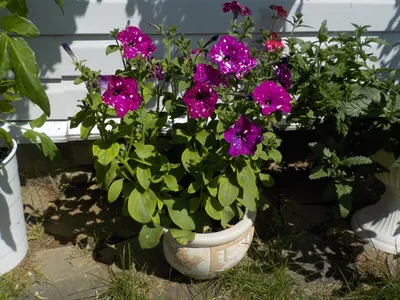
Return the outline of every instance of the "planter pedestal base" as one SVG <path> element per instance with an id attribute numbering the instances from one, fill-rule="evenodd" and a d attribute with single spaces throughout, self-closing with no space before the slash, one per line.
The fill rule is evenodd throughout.
<path id="1" fill-rule="evenodd" d="M 380 201 L 376 204 L 365 208 L 355 213 L 351 221 L 352 227 L 356 235 L 365 242 L 372 244 L 372 246 L 379 250 L 397 255 L 400 253 L 400 168 L 392 168 L 395 159 L 394 154 L 380 150 L 371 157 L 375 161 L 386 167 L 390 171 L 381 173 L 375 174 L 376 178 L 385 184 L 386 190 Z"/>
<path id="2" fill-rule="evenodd" d="M 391 253 L 396 255 L 400 253 L 400 192 L 388 186 L 385 193 L 380 201 L 376 204 L 360 210 L 352 218 L 351 223 L 353 230 L 358 237 L 365 243 L 369 243 L 375 248 L 385 252 Z"/>

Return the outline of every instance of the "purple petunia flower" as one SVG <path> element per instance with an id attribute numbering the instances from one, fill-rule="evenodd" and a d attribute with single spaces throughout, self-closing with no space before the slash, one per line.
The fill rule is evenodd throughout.
<path id="1" fill-rule="evenodd" d="M 255 88 L 252 94 L 253 98 L 260 104 L 263 115 L 268 115 L 278 110 L 283 111 L 281 112 L 287 113 L 291 111 L 292 107 L 290 103 L 291 98 L 284 88 L 278 85 L 272 81 L 265 81 Z"/>
<path id="2" fill-rule="evenodd" d="M 290 89 L 292 82 L 291 72 L 289 63 L 287 59 L 285 59 L 279 63 L 274 66 L 274 73 L 277 78 L 278 82 L 287 90 Z"/>
<path id="3" fill-rule="evenodd" d="M 100 94 L 103 95 L 106 90 L 107 90 L 109 78 L 110 76 L 103 75 L 99 75 L 99 82 Z"/>
<path id="4" fill-rule="evenodd" d="M 250 52 L 247 46 L 242 42 L 237 41 L 235 37 L 229 36 L 223 36 L 217 44 L 213 46 L 210 52 L 210 56 L 211 60 L 219 65 L 220 72 L 223 74 L 232 73 L 242 73 L 254 68 L 257 62 L 254 58 L 250 58 L 249 55 Z"/>
<path id="5" fill-rule="evenodd" d="M 125 77 L 125 78 L 117 75 L 115 76 L 113 75 L 108 77 L 108 84 L 107 89 L 102 96 L 102 100 L 107 104 L 115 108 L 117 115 L 121 118 L 129 111 L 134 111 L 138 109 L 142 101 L 142 100 L 138 92 L 138 86 L 136 82 L 133 78 Z"/>
<path id="6" fill-rule="evenodd" d="M 207 83 L 211 85 L 211 86 L 218 87 L 221 83 L 225 83 L 221 75 L 221 73 L 212 66 L 201 63 L 196 65 L 194 75 L 194 82 L 197 83 Z"/>
<path id="7" fill-rule="evenodd" d="M 215 106 L 218 100 L 218 94 L 214 91 L 212 87 L 205 83 L 196 83 L 193 87 L 187 90 L 184 95 L 183 98 L 184 103 L 188 106 L 188 112 L 190 117 L 195 119 L 202 118 L 207 118 L 211 116 L 215 109 Z"/>
<path id="8" fill-rule="evenodd" d="M 154 73 L 155 73 L 156 79 L 159 80 L 163 80 L 164 78 L 164 74 L 162 66 L 160 63 L 156 63 L 155 66 L 155 68 L 150 68 L 150 73 L 148 77 L 149 78 L 150 78 L 154 77 Z"/>
<path id="9" fill-rule="evenodd" d="M 151 38 L 146 35 L 147 34 L 142 33 L 140 29 L 134 26 L 129 26 L 124 30 L 120 31 L 117 35 L 117 39 L 122 43 L 124 51 L 123 56 L 124 58 L 131 59 L 136 58 L 139 54 L 142 58 L 146 58 L 152 55 L 153 52 L 157 49 L 153 42 Z"/>
<path id="10" fill-rule="evenodd" d="M 231 2 L 227 2 L 223 4 L 223 12 L 230 12 L 235 14 L 239 14 L 239 12 L 242 16 L 251 15 L 252 13 L 252 11 L 247 7 L 243 5 L 240 5 L 237 1 L 233 1 Z"/>
<path id="11" fill-rule="evenodd" d="M 235 158 L 240 155 L 254 155 L 256 148 L 257 144 L 261 143 L 263 140 L 262 128 L 258 125 L 253 123 L 248 119 L 242 115 L 241 115 L 238 121 L 228 129 L 228 130 L 224 132 L 224 138 L 226 142 L 230 143 L 228 154 Z"/>

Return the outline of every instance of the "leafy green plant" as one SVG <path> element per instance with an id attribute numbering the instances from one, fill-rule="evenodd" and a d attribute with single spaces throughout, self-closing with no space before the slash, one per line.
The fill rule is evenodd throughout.
<path id="1" fill-rule="evenodd" d="M 6 114 L 11 114 L 17 112 L 11 103 L 17 100 L 26 97 L 41 108 L 44 113 L 40 117 L 30 122 L 31 129 L 19 128 L 24 131 L 24 137 L 31 140 L 41 149 L 45 156 L 53 160 L 58 160 L 60 156 L 57 148 L 47 135 L 33 130 L 42 126 L 50 114 L 50 103 L 38 76 L 39 71 L 34 53 L 25 39 L 35 37 L 39 35 L 39 31 L 35 25 L 27 18 L 28 10 L 25 0 L 0 0 L 0 10 L 7 10 L 9 13 L 2 16 L 0 22 L 0 93 L 3 99 L 0 100 L 0 112 Z M 0 135 L 7 143 L 12 148 L 12 142 L 11 135 L 4 129 L 0 127 Z M 19 126 L 0 118 L 0 123 L 8 123 L 13 126 Z M 55 0 L 56 4 L 63 9 L 61 0 Z M 37 143 L 40 138 L 41 144 Z"/>
<path id="2" fill-rule="evenodd" d="M 317 157 L 317 165 L 310 175 L 310 179 L 330 178 L 333 184 L 329 188 L 336 196 L 340 204 L 340 211 L 342 216 L 347 216 L 351 207 L 351 196 L 354 185 L 358 179 L 373 175 L 375 168 L 365 168 L 373 162 L 369 157 L 381 148 L 396 153 L 397 158 L 400 153 L 398 134 L 400 127 L 400 103 L 399 86 L 395 81 L 396 71 L 376 67 L 373 63 L 378 59 L 366 50 L 374 43 L 383 44 L 388 44 L 379 38 L 362 36 L 367 32 L 368 26 L 358 26 L 354 24 L 355 29 L 352 35 L 342 33 L 329 37 L 326 21 L 320 27 L 317 41 L 306 41 L 293 37 L 288 38 L 288 44 L 290 52 L 290 60 L 293 70 L 293 84 L 290 90 L 297 98 L 289 120 L 316 130 L 317 140 L 311 146 Z"/>
<path id="3" fill-rule="evenodd" d="M 81 74 L 76 80 L 76 84 L 85 83 L 88 91 L 71 123 L 72 128 L 80 125 L 81 137 L 85 139 L 96 125 L 102 138 L 94 142 L 91 151 L 95 160 L 96 176 L 101 188 L 108 190 L 108 202 L 120 200 L 123 204 L 123 212 L 144 225 L 138 237 L 142 248 L 151 248 L 157 245 L 164 228 L 168 228 L 173 237 L 183 245 L 195 238 L 195 232 L 201 233 L 229 227 L 242 218 L 246 210 L 255 211 L 262 203 L 268 208 L 268 202 L 260 191 L 260 183 L 269 188 L 275 183 L 267 168 L 271 162 L 279 163 L 282 157 L 278 149 L 280 141 L 273 131 L 274 125 L 281 118 L 281 111 L 291 111 L 291 98 L 283 87 L 275 82 L 274 69 L 282 56 L 281 41 L 275 38 L 267 44 L 275 51 L 250 51 L 246 44 L 252 37 L 255 22 L 249 17 L 238 24 L 238 12 L 233 12 L 234 17 L 229 34 L 222 37 L 214 36 L 207 41 L 201 40 L 197 42 L 197 48 L 193 49 L 190 40 L 179 34 L 177 26 L 170 26 L 166 30 L 160 25 L 150 24 L 163 39 L 167 54 L 165 58 L 158 60 L 152 57 L 155 46 L 149 37 L 133 26 L 110 32 L 116 43 L 107 47 L 106 54 L 120 53 L 123 67 L 110 76 L 91 70 L 82 61 L 78 61 L 68 45 L 63 45 Z"/>

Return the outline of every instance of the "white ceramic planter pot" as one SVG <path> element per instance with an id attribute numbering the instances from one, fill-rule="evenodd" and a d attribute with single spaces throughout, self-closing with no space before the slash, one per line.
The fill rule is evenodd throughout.
<path id="1" fill-rule="evenodd" d="M 233 267 L 239 263 L 245 255 L 251 244 L 254 232 L 254 221 L 256 216 L 256 212 L 246 212 L 242 220 L 232 227 L 222 231 L 213 233 L 196 234 L 194 241 L 185 246 L 180 245 L 168 232 L 164 234 L 163 243 L 164 253 L 167 261 L 178 271 L 192 278 L 203 280 L 214 278 L 220 273 Z"/>
<path id="2" fill-rule="evenodd" d="M 21 191 L 16 153 L 17 148 L 17 144 L 15 140 L 13 140 L 13 149 L 6 159 L 0 164 L 0 275 L 4 274 L 18 265 L 26 255 L 28 248 L 28 244 Z"/>
<path id="3" fill-rule="evenodd" d="M 388 153 L 382 150 L 380 150 L 371 158 L 387 168 L 390 172 L 380 173 L 375 175 L 380 181 L 384 183 L 386 190 L 380 201 L 376 204 L 362 209 L 354 214 L 351 222 L 353 230 L 357 236 L 365 242 L 372 244 L 375 248 L 388 253 L 396 254 L 400 254 L 400 168 L 391 168 L 395 160 L 393 153 Z"/>

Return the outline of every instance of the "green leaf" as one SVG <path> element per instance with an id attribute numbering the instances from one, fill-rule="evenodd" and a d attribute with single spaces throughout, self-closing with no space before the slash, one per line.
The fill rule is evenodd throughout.
<path id="1" fill-rule="evenodd" d="M 195 181 L 190 184 L 188 188 L 188 192 L 189 194 L 193 194 L 197 192 L 200 188 L 202 184 L 202 183 Z"/>
<path id="2" fill-rule="evenodd" d="M 29 37 L 34 37 L 38 36 L 39 32 L 39 31 L 35 25 L 29 20 L 25 18 L 20 16 L 16 13 L 12 13 L 12 14 L 5 16 L 1 17 L 0 25 L 5 32 L 11 32 L 16 33 L 22 36 Z"/>
<path id="3" fill-rule="evenodd" d="M 353 189 L 352 186 L 345 184 L 337 183 L 339 184 L 335 184 L 336 188 L 336 192 L 339 199 L 346 195 L 352 194 L 351 193 Z"/>
<path id="4" fill-rule="evenodd" d="M 254 191 L 247 190 L 243 190 L 243 196 L 237 198 L 238 202 L 245 206 L 249 211 L 256 211 L 256 193 L 252 192 Z M 257 192 L 258 194 L 258 189 Z"/>
<path id="5" fill-rule="evenodd" d="M 169 174 L 164 177 L 164 181 L 169 190 L 174 191 L 179 191 L 179 187 L 177 181 L 177 179 L 172 175 Z"/>
<path id="6" fill-rule="evenodd" d="M 144 103 L 147 103 L 153 96 L 154 86 L 153 82 L 151 82 L 149 81 L 142 85 L 142 89 L 143 99 Z"/>
<path id="7" fill-rule="evenodd" d="M 271 175 L 267 174 L 259 173 L 259 177 L 262 184 L 267 187 L 272 187 L 275 183 L 275 182 Z"/>
<path id="8" fill-rule="evenodd" d="M 64 15 L 64 9 L 62 0 L 54 0 L 57 5 L 58 5 Z"/>
<path id="9" fill-rule="evenodd" d="M 8 38 L 5 33 L 2 33 L 0 36 L 0 73 L 3 72 L 7 71 L 9 70 L 11 66 L 9 58 L 7 48 L 8 50 Z"/>
<path id="10" fill-rule="evenodd" d="M 169 229 L 169 233 L 170 232 L 172 237 L 180 244 L 184 246 L 188 245 L 189 243 L 195 239 L 195 233 L 191 231 L 176 229 Z"/>
<path id="11" fill-rule="evenodd" d="M 105 166 L 109 164 L 110 162 L 116 158 L 119 153 L 120 147 L 118 143 L 116 142 L 111 143 L 107 142 L 104 140 L 98 140 L 93 143 L 92 147 L 92 151 L 93 155 L 97 158 L 97 161 L 101 164 Z"/>
<path id="12" fill-rule="evenodd" d="M 368 107 L 371 102 L 371 100 L 366 98 L 362 98 L 362 99 L 355 100 L 348 102 L 343 105 L 342 110 L 346 115 L 353 117 L 357 117 L 364 113 L 364 112 Z"/>
<path id="13" fill-rule="evenodd" d="M 100 188 L 104 190 L 108 190 L 109 187 L 113 181 L 114 178 L 116 173 L 117 166 L 117 162 L 114 160 L 109 165 L 105 166 L 95 161 L 94 164 L 96 172 L 97 183 L 99 184 Z"/>
<path id="14" fill-rule="evenodd" d="M 227 207 L 233 203 L 237 198 L 239 194 L 239 188 L 232 182 L 232 178 L 228 178 L 224 176 L 221 176 L 219 180 L 219 184 L 218 197 L 219 202 L 223 207 Z"/>
<path id="15" fill-rule="evenodd" d="M 220 220 L 222 216 L 222 212 L 223 208 L 219 202 L 218 201 L 218 200 L 213 197 L 210 196 L 206 198 L 205 209 L 207 213 L 212 219 L 216 220 Z"/>
<path id="16" fill-rule="evenodd" d="M 279 163 L 282 161 L 282 156 L 280 152 L 276 149 L 275 148 L 271 148 L 268 153 L 268 155 L 274 162 Z"/>
<path id="17" fill-rule="evenodd" d="M 328 21 L 324 20 L 321 25 L 320 29 L 319 30 L 318 39 L 320 43 L 323 43 L 327 41 L 328 39 L 328 33 L 327 22 Z"/>
<path id="18" fill-rule="evenodd" d="M 47 118 L 46 114 L 42 114 L 39 118 L 33 120 L 29 123 L 31 128 L 34 129 L 34 128 L 38 128 L 42 127 L 45 122 L 46 122 Z"/>
<path id="19" fill-rule="evenodd" d="M 189 200 L 189 213 L 191 214 L 195 213 L 198 209 L 200 205 L 201 199 L 200 197 L 194 197 Z"/>
<path id="20" fill-rule="evenodd" d="M 216 197 L 217 197 L 218 187 L 218 177 L 211 179 L 208 185 L 207 186 L 208 192 L 209 192 L 211 196 Z"/>
<path id="21" fill-rule="evenodd" d="M 178 89 L 180 92 L 184 91 L 190 87 L 191 83 L 191 82 L 180 81 L 178 85 Z"/>
<path id="22" fill-rule="evenodd" d="M 112 183 L 108 191 L 108 202 L 111 203 L 112 203 L 117 200 L 122 190 L 123 186 L 123 180 L 125 179 L 118 179 Z"/>
<path id="23" fill-rule="evenodd" d="M 187 203 L 186 199 L 177 199 L 172 206 L 167 206 L 168 208 L 168 212 L 173 222 L 182 229 L 185 230 L 194 230 L 195 228 L 195 224 L 193 220 L 189 214 L 187 208 Z"/>
<path id="24" fill-rule="evenodd" d="M 70 124 L 70 129 L 72 129 L 78 127 L 88 115 L 90 113 L 81 109 L 79 112 L 75 114 L 73 118 L 71 119 Z"/>
<path id="25" fill-rule="evenodd" d="M 155 223 L 153 224 L 147 224 L 143 225 L 138 237 L 140 245 L 142 249 L 150 249 L 156 247 L 159 243 L 161 237 L 163 233 L 163 228 L 159 225 Z"/>
<path id="26" fill-rule="evenodd" d="M 152 220 L 152 216 L 156 208 L 157 202 L 157 198 L 153 191 L 148 189 L 140 193 L 136 188 L 131 193 L 128 200 L 128 211 L 132 218 L 140 223 L 147 223 Z"/>
<path id="27" fill-rule="evenodd" d="M 313 180 L 319 179 L 321 178 L 330 177 L 330 174 L 325 171 L 322 167 L 317 167 L 312 170 L 310 175 L 309 176 L 310 179 Z"/>
<path id="28" fill-rule="evenodd" d="M 16 111 L 14 107 L 8 102 L 4 100 L 0 100 L 0 112 L 3 113 L 9 114 L 10 113 L 14 113 Z"/>
<path id="29" fill-rule="evenodd" d="M 86 116 L 83 120 L 81 124 L 80 131 L 80 135 L 83 140 L 86 140 L 90 134 L 94 127 L 96 123 L 96 119 L 95 117 L 90 115 L 91 116 Z"/>
<path id="30" fill-rule="evenodd" d="M 155 156 L 155 147 L 151 145 L 144 145 L 140 143 L 134 143 L 135 148 L 135 153 L 142 159 L 144 159 Z"/>
<path id="31" fill-rule="evenodd" d="M 107 45 L 106 51 L 106 55 L 108 55 L 115 52 L 119 50 L 121 48 L 117 45 L 109 45 L 108 47 Z"/>
<path id="32" fill-rule="evenodd" d="M 31 101 L 39 106 L 47 116 L 50 116 L 50 105 L 49 100 L 38 77 L 38 69 L 36 59 L 33 52 L 25 40 L 21 38 L 8 38 L 8 52 L 10 57 L 10 61 L 14 70 L 16 83 L 22 96 L 27 96 Z"/>
<path id="33" fill-rule="evenodd" d="M 229 206 L 225 206 L 222 212 L 221 220 L 221 224 L 223 228 L 226 228 L 229 222 L 234 218 L 235 214 L 235 213 L 231 207 Z"/>
<path id="34" fill-rule="evenodd" d="M 392 168 L 395 168 L 400 167 L 400 157 L 393 163 Z"/>
<path id="35" fill-rule="evenodd" d="M 35 143 L 46 157 L 50 159 L 52 162 L 56 163 L 60 163 L 61 161 L 61 154 L 59 150 L 51 139 L 44 133 L 40 133 L 29 129 L 25 131 L 24 136 L 25 138 L 29 139 Z M 40 146 L 38 143 L 37 138 L 39 138 L 40 142 Z"/>
<path id="36" fill-rule="evenodd" d="M 239 171 L 238 169 L 237 174 L 237 180 L 239 184 L 244 190 L 248 189 L 252 190 L 256 190 L 257 189 L 256 184 L 256 177 L 253 170 L 249 166 L 245 166 Z"/>
<path id="37" fill-rule="evenodd" d="M 372 162 L 372 160 L 370 158 L 362 156 L 356 156 L 352 157 L 344 158 L 341 163 L 344 165 L 349 166 L 360 165 L 371 164 Z"/>
<path id="38" fill-rule="evenodd" d="M 147 189 L 150 185 L 151 173 L 150 169 L 146 167 L 138 166 L 136 169 L 136 176 L 139 183 L 144 189 Z"/>
<path id="39" fill-rule="evenodd" d="M 28 12 L 28 8 L 26 4 L 25 0 L 11 0 L 13 1 L 9 1 L 9 3 L 7 6 L 7 7 L 10 11 L 14 13 L 15 11 L 19 15 L 25 18 Z"/>
<path id="40" fill-rule="evenodd" d="M 178 128 L 179 129 L 174 130 L 172 137 L 173 142 L 179 144 L 187 143 L 189 141 L 191 137 L 182 130 Z"/>
<path id="41" fill-rule="evenodd" d="M 339 199 L 339 204 L 340 214 L 343 218 L 347 217 L 351 210 L 352 202 L 352 196 L 350 195 L 345 195 Z"/>
<path id="42" fill-rule="evenodd" d="M 182 154 L 181 160 L 182 158 L 182 163 L 185 169 L 186 169 L 189 173 L 192 168 L 192 166 L 196 166 L 201 160 L 201 158 L 198 152 L 189 148 L 187 148 Z"/>
<path id="43" fill-rule="evenodd" d="M 204 146 L 209 135 L 210 135 L 206 130 L 202 130 L 195 135 L 197 136 L 195 136 L 198 141 Z"/>
<path id="44" fill-rule="evenodd" d="M 10 148 L 14 147 L 13 146 L 13 143 L 11 135 L 4 129 L 2 128 L 0 128 L 0 138 L 3 138 Z"/>

